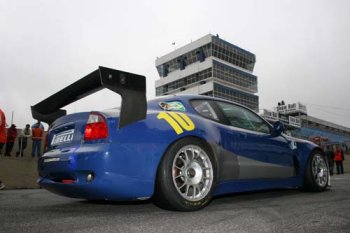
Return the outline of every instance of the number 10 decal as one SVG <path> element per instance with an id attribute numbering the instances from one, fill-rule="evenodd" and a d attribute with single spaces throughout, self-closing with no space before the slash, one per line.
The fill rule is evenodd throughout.
<path id="1" fill-rule="evenodd" d="M 193 122 L 186 114 L 177 112 L 160 112 L 157 116 L 158 119 L 164 119 L 174 130 L 178 135 L 184 132 L 184 130 L 187 131 L 191 131 L 195 129 L 195 126 Z"/>

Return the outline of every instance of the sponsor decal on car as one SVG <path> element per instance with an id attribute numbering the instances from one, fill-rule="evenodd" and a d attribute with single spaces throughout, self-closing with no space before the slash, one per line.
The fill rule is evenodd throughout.
<path id="1" fill-rule="evenodd" d="M 170 111 L 179 111 L 183 112 L 187 110 L 186 109 L 182 103 L 178 101 L 173 101 L 171 102 L 160 102 L 159 105 L 163 110 Z"/>
<path id="2" fill-rule="evenodd" d="M 161 120 L 162 119 L 166 121 L 174 130 L 178 135 L 183 133 L 185 131 L 191 131 L 195 129 L 195 126 L 193 122 L 185 113 L 175 112 L 160 112 L 157 116 L 157 118 Z"/>
<path id="3" fill-rule="evenodd" d="M 73 140 L 74 133 L 74 129 L 70 129 L 72 130 L 68 130 L 55 135 L 54 136 L 51 142 L 51 146 L 52 146 L 63 143 L 67 143 Z"/>

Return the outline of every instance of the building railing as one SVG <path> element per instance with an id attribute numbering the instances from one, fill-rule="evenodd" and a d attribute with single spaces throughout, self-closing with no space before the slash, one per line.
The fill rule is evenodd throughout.
<path id="1" fill-rule="evenodd" d="M 294 104 L 283 105 L 277 106 L 277 112 L 285 114 L 288 114 L 296 112 L 300 112 L 306 114 L 307 114 L 307 110 L 306 105 L 304 105 L 300 103 L 292 103 Z"/>

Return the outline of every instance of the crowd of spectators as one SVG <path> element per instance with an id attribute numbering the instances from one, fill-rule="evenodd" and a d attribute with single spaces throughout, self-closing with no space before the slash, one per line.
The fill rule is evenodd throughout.
<path id="1" fill-rule="evenodd" d="M 40 157 L 42 152 L 41 149 L 41 142 L 44 136 L 44 128 L 41 122 L 39 121 L 34 124 L 31 127 L 30 124 L 26 124 L 24 128 L 20 131 L 18 131 L 17 126 L 13 123 L 9 128 L 6 122 L 6 118 L 4 113 L 0 108 L 0 156 L 9 157 L 16 157 L 23 158 L 24 152 L 27 147 L 29 140 L 31 140 L 32 144 L 31 158 L 37 157 Z M 17 139 L 18 144 L 18 148 L 14 155 L 13 153 L 13 149 L 16 141 Z"/>
<path id="2" fill-rule="evenodd" d="M 18 131 L 15 124 L 12 124 L 9 128 L 5 130 L 6 136 L 6 141 L 2 145 L 0 149 L 0 156 L 9 157 L 16 157 L 23 158 L 25 152 L 31 155 L 32 158 L 37 157 L 39 158 L 42 154 L 41 145 L 42 140 L 44 136 L 44 130 L 39 121 L 31 126 L 28 123 L 22 130 Z M 26 148 L 28 147 L 28 143 L 32 143 L 32 150 L 26 152 Z M 16 143 L 17 140 L 17 150 L 14 150 L 14 146 Z"/>
<path id="3" fill-rule="evenodd" d="M 27 148 L 28 143 L 30 138 L 32 142 L 32 147 L 31 156 L 32 158 L 36 157 L 40 157 L 42 152 L 41 149 L 41 142 L 44 136 L 44 128 L 40 121 L 37 122 L 31 126 L 28 124 L 26 124 L 25 128 L 20 131 L 18 136 L 18 131 L 16 125 L 11 123 L 11 126 L 7 129 L 8 125 L 6 122 L 6 118 L 4 113 L 0 107 L 0 156 L 10 157 L 15 156 L 23 159 L 25 149 Z M 17 138 L 18 144 L 18 149 L 14 156 L 12 153 L 16 140 Z M 5 188 L 5 184 L 1 180 L 0 176 L 0 190 Z"/>

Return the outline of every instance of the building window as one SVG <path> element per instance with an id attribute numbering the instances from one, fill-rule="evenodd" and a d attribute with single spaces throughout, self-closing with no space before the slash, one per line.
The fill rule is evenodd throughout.
<path id="1" fill-rule="evenodd" d="M 166 94 L 171 91 L 178 89 L 180 89 L 188 85 L 195 83 L 197 83 L 203 80 L 210 78 L 212 73 L 211 68 L 210 68 L 208 69 L 207 69 L 198 73 L 188 76 L 179 80 L 172 82 L 160 87 L 156 88 L 156 96 L 158 96 Z"/>
<path id="2" fill-rule="evenodd" d="M 257 92 L 257 77 L 253 75 L 243 72 L 234 68 L 218 62 L 214 61 L 213 66 L 213 77 L 217 78 L 224 81 L 231 83 L 244 88 L 248 89 L 253 92 Z"/>
<path id="3" fill-rule="evenodd" d="M 247 107 L 256 111 L 258 111 L 258 96 L 246 94 L 238 91 L 236 90 L 221 86 L 221 85 L 216 84 L 214 85 L 214 89 L 213 96 L 216 97 L 221 98 L 235 102 L 243 105 Z"/>
<path id="4" fill-rule="evenodd" d="M 179 69 L 181 70 L 185 69 L 186 66 L 192 64 L 196 62 L 201 62 L 205 60 L 205 58 L 211 55 L 211 46 L 212 45 L 208 44 L 201 47 L 191 51 L 183 55 L 158 66 L 157 67 L 158 72 L 160 77 L 165 77 L 168 75 L 167 74 Z M 167 67 L 167 72 L 169 73 L 164 72 L 164 68 L 162 67 Z"/>
<path id="5" fill-rule="evenodd" d="M 211 37 L 213 38 L 213 43 L 212 48 L 213 56 L 230 63 L 250 71 L 253 71 L 255 62 L 255 55 L 229 44 L 229 43 L 215 37 Z"/>

